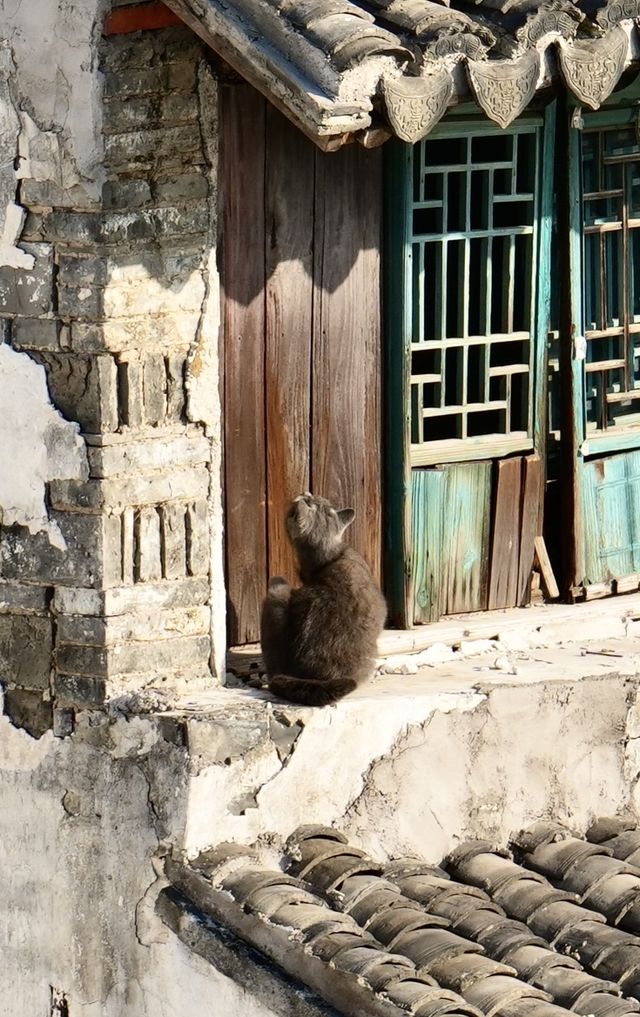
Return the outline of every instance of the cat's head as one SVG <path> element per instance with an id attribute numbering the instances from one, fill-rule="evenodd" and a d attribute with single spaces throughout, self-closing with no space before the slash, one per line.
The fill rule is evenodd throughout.
<path id="1" fill-rule="evenodd" d="M 316 558 L 331 558 L 342 546 L 343 533 L 356 516 L 352 507 L 336 511 L 326 499 L 306 493 L 294 499 L 289 510 L 286 521 L 287 530 L 292 543 L 299 550 L 310 550 Z"/>

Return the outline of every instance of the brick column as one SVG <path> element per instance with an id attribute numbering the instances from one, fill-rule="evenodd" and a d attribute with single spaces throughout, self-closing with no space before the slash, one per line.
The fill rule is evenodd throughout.
<path id="1" fill-rule="evenodd" d="M 23 687 L 63 710 L 149 689 L 177 691 L 211 683 L 212 639 L 212 590 L 222 586 L 220 555 L 210 543 L 218 528 L 220 440 L 217 425 L 217 285 L 211 253 L 215 246 L 216 85 L 199 42 L 187 28 L 174 27 L 102 39 L 105 176 L 101 203 L 77 207 L 77 196 L 34 180 L 23 181 L 20 198 L 29 211 L 20 246 L 35 256 L 34 270 L 0 269 L 0 311 L 8 325 L 10 344 L 45 366 L 52 403 L 70 420 L 78 422 L 87 447 L 89 479 L 52 481 L 49 486 L 49 516 L 59 527 L 67 549 L 53 546 L 44 532 L 33 536 L 20 527 L 5 528 L 1 535 L 0 637 L 15 674 L 20 643 L 34 648 Z M 208 409 L 197 406 L 194 391 L 208 390 Z"/>

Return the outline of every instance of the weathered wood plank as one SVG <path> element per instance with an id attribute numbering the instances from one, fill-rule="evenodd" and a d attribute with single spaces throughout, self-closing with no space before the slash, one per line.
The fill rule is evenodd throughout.
<path id="1" fill-rule="evenodd" d="M 582 469 L 582 508 L 585 570 L 583 583 L 587 584 L 602 582 L 635 572 L 633 549 L 633 537 L 629 509 L 626 454 L 586 463 Z"/>
<path id="2" fill-rule="evenodd" d="M 408 273 L 410 188 L 412 160 L 417 148 L 395 142 L 389 145 L 385 154 L 384 285 L 385 343 L 385 545 L 384 568 L 385 589 L 389 610 L 389 623 L 405 628 L 413 623 L 414 598 L 410 562 L 412 555 L 412 473 L 410 461 L 411 412 L 407 397 L 410 374 L 411 306 L 409 298 L 410 282 Z"/>
<path id="3" fill-rule="evenodd" d="M 542 576 L 548 595 L 552 600 L 559 596 L 559 591 L 556 580 L 547 551 L 545 542 L 543 536 L 540 535 L 535 537 L 535 556 L 539 565 Z"/>
<path id="4" fill-rule="evenodd" d="M 310 455 L 311 353 L 313 290 L 313 185 L 315 152 L 312 144 L 270 105 L 267 110 L 266 177 L 266 341 L 265 366 L 266 407 L 268 570 L 270 575 L 282 575 L 292 583 L 297 577 L 294 554 L 286 534 L 285 518 L 290 499 L 309 489 Z"/>
<path id="5" fill-rule="evenodd" d="M 332 155 L 316 153 L 316 187 L 315 220 L 312 434 L 312 490 L 341 506 L 350 505 L 357 511 L 350 535 L 353 545 L 363 554 L 376 576 L 380 576 L 382 487 L 381 464 L 381 383 L 380 260 L 382 202 L 382 165 L 380 149 L 369 151 L 354 145 Z"/>
<path id="6" fill-rule="evenodd" d="M 442 469 L 412 470 L 412 571 L 414 596 L 413 615 L 416 624 L 438 621 L 442 614 L 443 594 L 442 576 L 443 561 L 446 557 L 444 546 L 444 499 L 446 484 L 446 474 Z"/>
<path id="7" fill-rule="evenodd" d="M 112 11 L 106 16 L 102 33 L 107 36 L 159 29 L 181 25 L 181 18 L 161 2 L 143 2 Z"/>
<path id="8" fill-rule="evenodd" d="M 445 589 L 444 611 L 448 614 L 472 610 L 485 610 L 487 606 L 488 586 L 488 565 L 489 559 L 491 471 L 491 462 L 453 464 L 446 469 L 446 489 L 443 534 L 446 550 L 442 581 Z"/>
<path id="9" fill-rule="evenodd" d="M 541 459 L 536 453 L 522 459 L 522 486 L 520 536 L 516 605 L 528 604 L 529 596 L 529 587 L 534 557 L 534 542 L 536 535 L 541 533 L 542 514 L 543 480 L 544 476 Z"/>
<path id="10" fill-rule="evenodd" d="M 496 491 L 492 530 L 492 537 L 488 603 L 489 610 L 504 607 L 515 606 L 517 598 L 517 588 L 520 539 L 521 457 L 496 462 L 495 479 Z"/>
<path id="11" fill-rule="evenodd" d="M 265 336 L 264 299 L 265 270 L 264 215 L 265 100 L 247 85 L 222 86 L 220 97 L 221 137 L 219 166 L 222 218 L 221 277 L 223 292 L 226 520 L 227 585 L 230 641 L 239 643 L 253 641 L 259 637 L 259 614 L 267 579 L 265 446 L 264 441 L 264 340 Z"/>
<path id="12" fill-rule="evenodd" d="M 628 510 L 631 529 L 632 545 L 633 573 L 640 572 L 640 452 L 631 452 L 626 455 L 627 495 Z"/>

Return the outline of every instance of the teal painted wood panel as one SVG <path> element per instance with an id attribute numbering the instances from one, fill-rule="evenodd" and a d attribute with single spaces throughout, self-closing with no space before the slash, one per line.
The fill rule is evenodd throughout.
<path id="1" fill-rule="evenodd" d="M 487 609 L 490 538 L 491 488 L 492 462 L 454 464 L 432 469 L 413 469 L 412 474 L 412 565 L 414 622 L 419 623 L 437 620 L 441 615 Z"/>
<path id="2" fill-rule="evenodd" d="M 419 624 L 437 620 L 443 614 L 443 588 L 442 577 L 443 555 L 443 527 L 445 515 L 445 505 L 446 473 L 439 469 L 417 469 L 412 471 L 412 544 L 413 612 L 414 623 Z"/>
<path id="3" fill-rule="evenodd" d="M 632 549 L 633 573 L 640 573 L 640 452 L 636 451 L 625 455 L 627 471 L 628 494 L 628 509 L 632 535 Z"/>
<path id="4" fill-rule="evenodd" d="M 587 585 L 622 577 L 637 571 L 634 564 L 635 522 L 632 526 L 627 455 L 622 455 L 585 463 L 582 470 L 582 503 L 584 562 L 583 582 Z"/>
<path id="5" fill-rule="evenodd" d="M 445 593 L 444 614 L 487 609 L 490 527 L 492 462 L 484 462 L 454 464 L 448 467 L 443 525 L 443 544 L 445 551 L 443 555 Z"/>

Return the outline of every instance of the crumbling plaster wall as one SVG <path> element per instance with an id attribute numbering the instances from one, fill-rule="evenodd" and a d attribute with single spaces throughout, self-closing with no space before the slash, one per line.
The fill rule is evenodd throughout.
<path id="1" fill-rule="evenodd" d="M 0 967 L 0 992 L 3 1013 L 39 1017 L 62 1013 L 78 1017 L 209 1017 L 214 999 L 216 1014 L 268 1017 L 270 1009 L 256 1000 L 248 1001 L 243 990 L 190 953 L 154 916 L 153 907 L 158 886 L 153 859 L 167 830 L 168 817 L 178 831 L 186 774 L 183 750 L 162 738 L 157 722 L 106 719 L 104 712 L 81 714 L 73 736 L 61 741 L 48 732 L 37 741 L 0 716 L 0 829 L 3 917 L 0 939 L 3 961 Z M 52 1010 L 52 989 L 66 1002 L 67 1010 Z"/>
<path id="2" fill-rule="evenodd" d="M 189 783 L 184 845 L 191 854 L 218 840 L 282 842 L 295 827 L 311 822 L 336 825 L 375 856 L 414 854 L 438 862 L 464 837 L 484 837 L 504 845 L 514 831 L 546 815 L 584 830 L 594 817 L 628 808 L 637 813 L 640 803 L 635 697 L 638 680 L 633 666 L 629 674 L 566 680 L 515 681 L 501 683 L 428 679 L 378 679 L 372 688 L 350 697 L 333 710 L 303 710 L 273 705 L 273 718 L 290 723 L 290 747 L 279 746 L 272 722 L 244 703 L 238 713 L 227 703 L 228 717 L 190 722 L 188 741 L 198 766 Z"/>
<path id="3" fill-rule="evenodd" d="M 415 854 L 435 862 L 465 837 L 485 837 L 503 846 L 516 829 L 547 815 L 583 831 L 595 815 L 629 810 L 638 815 L 639 785 L 637 675 L 632 671 L 603 677 L 487 682 L 478 690 L 469 682 L 418 677 L 381 680 L 332 709 L 312 710 L 273 704 L 248 691 L 219 690 L 179 711 L 138 715 L 80 711 L 72 735 L 58 740 L 48 731 L 37 741 L 0 717 L 0 839 L 7 882 L 0 992 L 16 1013 L 48 1017 L 50 986 L 66 996 L 70 1017 L 206 1017 L 214 998 L 219 1017 L 266 1017 L 270 1007 L 188 952 L 164 926 L 153 909 L 162 881 L 162 859 L 169 849 L 193 854 L 226 840 L 257 844 L 270 862 L 279 859 L 289 834 L 301 823 L 326 823 L 344 831 L 351 841 L 379 857 Z"/>
<path id="4" fill-rule="evenodd" d="M 14 94 L 18 102 L 21 125 L 20 155 L 27 163 L 18 167 L 18 175 L 29 181 L 45 183 L 59 188 L 58 199 L 71 206 L 81 201 L 99 202 L 103 175 L 103 149 L 101 137 L 101 83 L 97 73 L 97 41 L 107 0 L 85 0 L 80 4 L 71 0 L 41 0 L 37 4 L 5 0 L 0 0 L 1 32 L 12 54 Z M 31 187 L 29 183 L 25 188 L 27 200 Z"/>
<path id="5" fill-rule="evenodd" d="M 2 426 L 0 437 L 0 521 L 4 526 L 19 525 L 34 533 L 45 531 L 51 543 L 64 550 L 64 540 L 56 524 L 49 519 L 45 500 L 47 483 L 57 479 L 86 479 L 88 474 L 86 451 L 77 425 L 67 422 L 52 406 L 49 400 L 44 369 L 3 343 L 0 347 L 0 419 Z"/>

